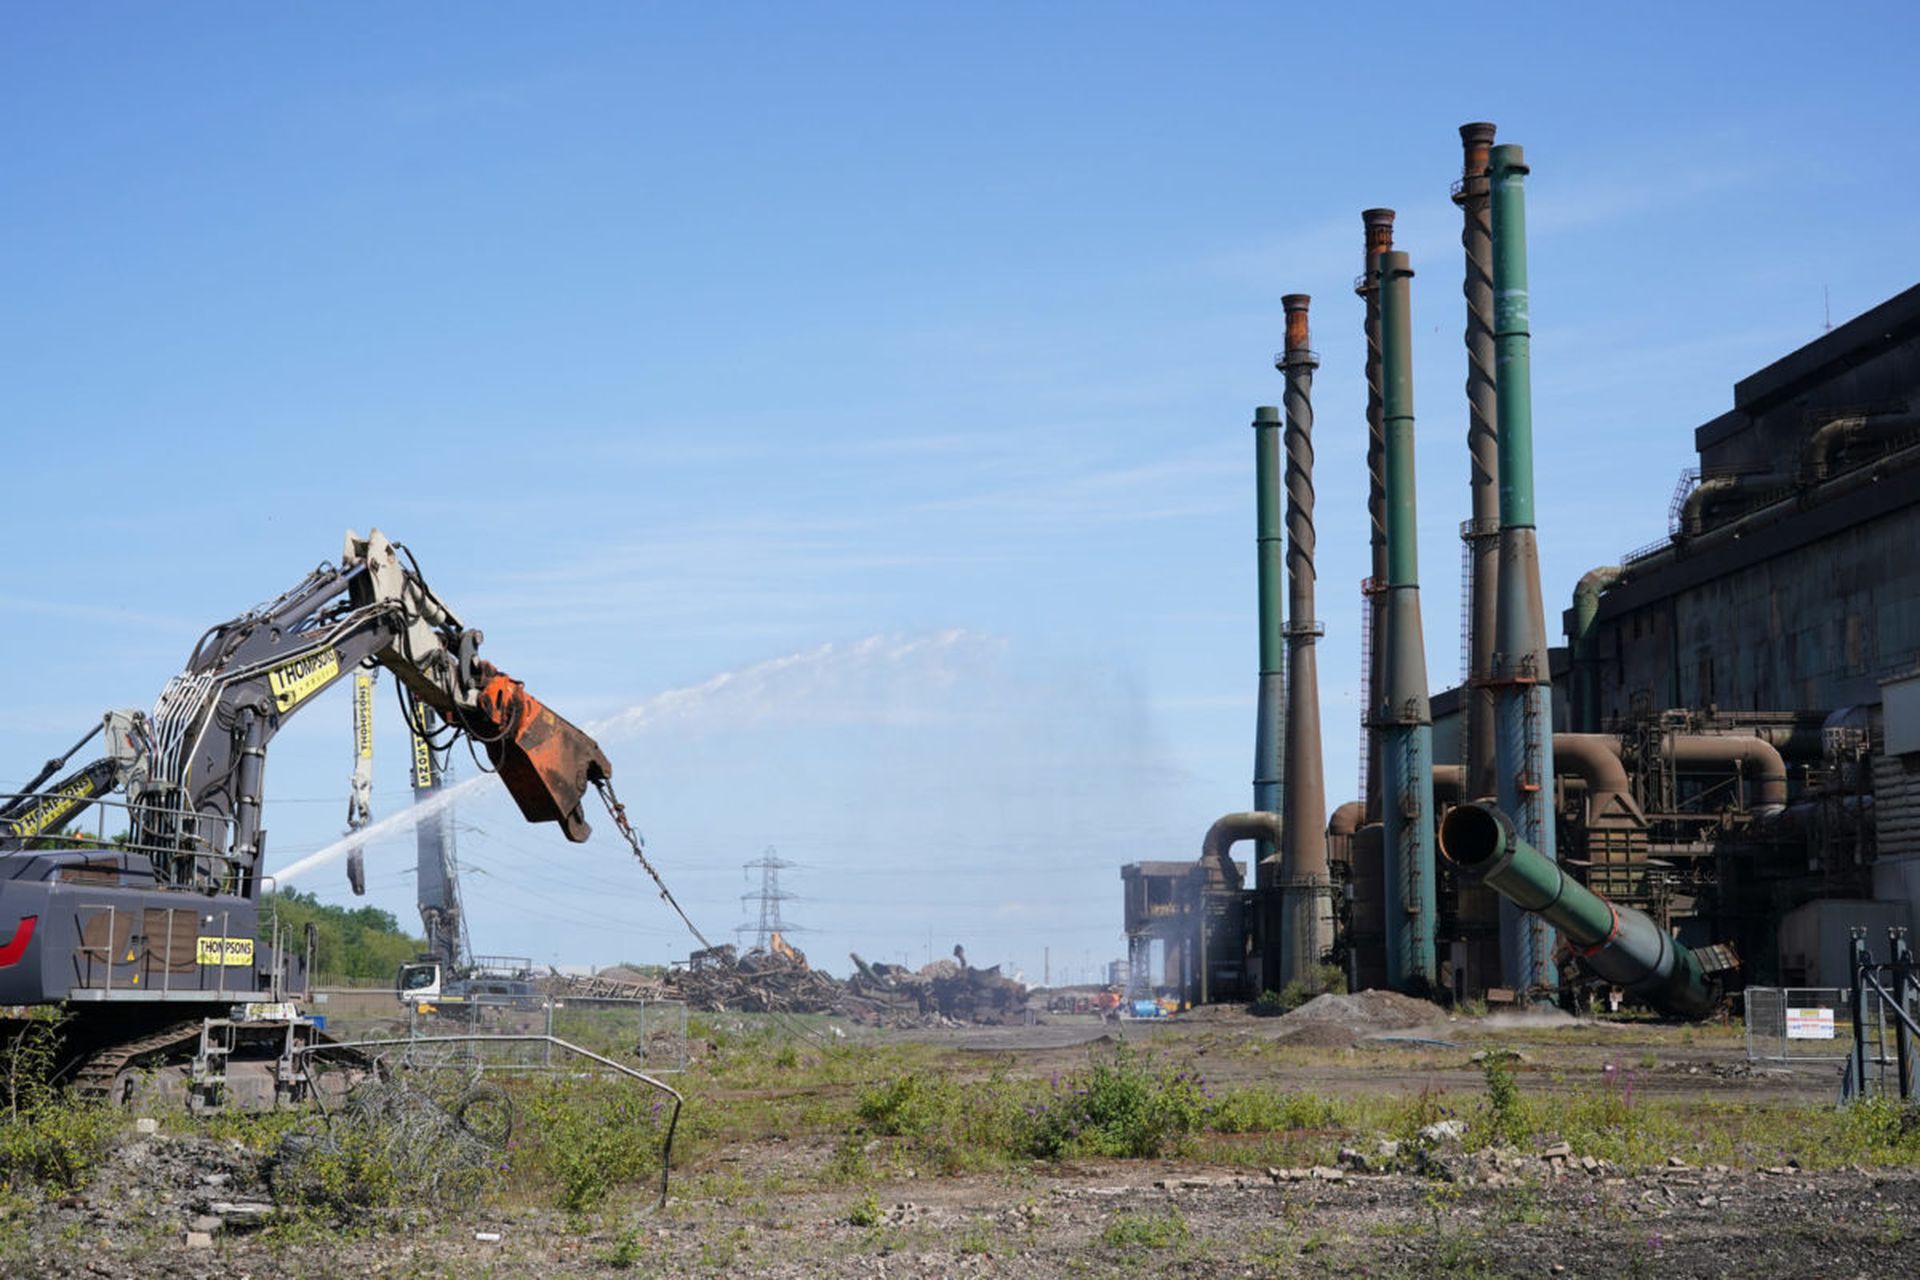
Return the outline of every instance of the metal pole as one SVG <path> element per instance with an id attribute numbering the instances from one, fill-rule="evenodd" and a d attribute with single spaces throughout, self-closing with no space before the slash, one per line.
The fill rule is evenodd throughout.
<path id="1" fill-rule="evenodd" d="M 1494 296 L 1500 523 L 1496 644 L 1489 678 L 1496 696 L 1496 798 L 1524 840 L 1551 861 L 1557 861 L 1552 795 L 1551 681 L 1540 580 L 1534 506 L 1530 372 L 1530 320 L 1524 198 L 1526 167 L 1521 146 L 1506 144 L 1492 148 L 1489 159 Z M 1551 929 L 1544 922 L 1502 901 L 1502 969 L 1518 1000 L 1558 988 Z"/>
<path id="2" fill-rule="evenodd" d="M 1863 928 L 1855 927 L 1850 931 L 1850 970 L 1851 976 L 1850 1010 L 1854 1033 L 1853 1068 L 1854 1098 L 1861 1099 L 1867 1097 L 1865 1004 L 1864 993 L 1867 966 L 1871 963 Z"/>
<path id="3" fill-rule="evenodd" d="M 1386 517 L 1388 567 L 1385 600 L 1385 687 L 1375 696 L 1375 723 L 1383 726 L 1381 762 L 1385 796 L 1384 853 L 1387 887 L 1387 964 L 1389 985 L 1418 995 L 1431 991 L 1436 977 L 1436 909 L 1432 774 L 1432 733 L 1418 588 L 1409 281 L 1413 274 L 1406 253 L 1389 250 L 1377 259 L 1380 294 Z"/>
<path id="4" fill-rule="evenodd" d="M 1913 1051 L 1910 1032 L 1905 1015 L 1909 1014 L 1909 1000 L 1913 978 L 1913 956 L 1908 944 L 1907 931 L 1904 927 L 1889 928 L 1893 983 L 1892 990 L 1896 1012 L 1895 1025 L 1896 1065 L 1899 1096 L 1904 1101 L 1910 1100 L 1914 1092 Z"/>
<path id="5" fill-rule="evenodd" d="M 1325 827 L 1325 794 L 1315 645 L 1324 630 L 1315 619 L 1315 556 L 1312 379 L 1320 360 L 1310 348 L 1309 295 L 1293 294 L 1282 298 L 1286 316 L 1286 343 L 1279 365 L 1285 376 L 1285 425 L 1289 592 L 1287 706 L 1286 711 L 1287 757 L 1292 764 L 1285 778 L 1280 884 L 1282 903 L 1277 991 L 1293 981 L 1312 982 L 1317 967 L 1332 949 L 1332 907 Z"/>

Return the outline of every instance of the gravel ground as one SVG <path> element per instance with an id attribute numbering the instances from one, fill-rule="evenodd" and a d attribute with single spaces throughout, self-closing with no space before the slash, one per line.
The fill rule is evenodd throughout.
<path id="1" fill-rule="evenodd" d="M 237 1145 L 163 1135 L 128 1138 L 87 1193 L 16 1213 L 5 1225 L 5 1259 L 15 1273 L 55 1277 L 478 1276 L 598 1275 L 852 1277 L 1185 1275 L 1190 1276 L 1610 1276 L 1875 1277 L 1913 1275 L 1920 1241 L 1920 1173 L 1760 1171 L 1678 1168 L 1628 1177 L 1535 1153 L 1456 1158 L 1424 1175 L 1339 1169 L 1234 1172 L 1165 1162 L 1073 1165 L 1042 1176 L 926 1180 L 875 1188 L 672 1205 L 661 1216 L 576 1222 L 552 1211 L 389 1215 L 345 1231 L 302 1223 L 256 1226 L 232 1219 L 191 1244 L 187 1234 L 223 1202 L 265 1198 L 256 1162 Z M 786 1162 L 825 1161 L 826 1149 L 782 1153 Z"/>
<path id="2" fill-rule="evenodd" d="M 1350 1154 L 1340 1169 L 1252 1171 L 1169 1161 L 1081 1162 L 1014 1175 L 900 1178 L 869 1188 L 830 1181 L 833 1139 L 790 1137 L 713 1150 L 676 1175 L 676 1199 L 659 1215 L 632 1209 L 575 1219 L 548 1208 L 481 1208 L 370 1214 L 344 1227 L 273 1210 L 259 1160 L 239 1145 L 167 1131 L 126 1136 L 84 1192 L 49 1202 L 0 1198 L 0 1262 L 10 1274 L 54 1277 L 501 1276 L 1039 1277 L 1150 1276 L 1442 1276 L 1883 1277 L 1920 1275 L 1920 1171 L 1674 1168 L 1629 1175 L 1545 1150 L 1384 1161 L 1379 1150 Z M 913 1036 L 956 1050 L 952 1063 L 1011 1063 L 1034 1077 L 1083 1064 L 1093 1041 L 1124 1040 L 1203 1068 L 1209 1076 L 1339 1092 L 1450 1090 L 1476 1097 L 1484 1086 L 1474 1057 L 1479 1047 L 1524 1048 L 1529 1093 L 1584 1087 L 1612 1064 L 1634 1062 L 1642 1089 L 1784 1105 L 1831 1106 L 1830 1066 L 1748 1065 L 1738 1037 L 1724 1031 L 1582 1023 L 1523 1014 L 1459 1021 L 1421 1003 L 1366 993 L 1316 1002 L 1286 1018 L 1252 1018 L 1237 1010 L 1209 1010 L 1193 1018 L 1121 1024 L 1065 1020 L 1029 1027 L 947 1028 Z"/>

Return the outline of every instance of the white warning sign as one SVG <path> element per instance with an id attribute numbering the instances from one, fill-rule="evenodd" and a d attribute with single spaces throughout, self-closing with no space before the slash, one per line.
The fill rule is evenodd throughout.
<path id="1" fill-rule="evenodd" d="M 1786 1012 L 1786 1034 L 1788 1039 L 1821 1039 L 1830 1040 L 1835 1038 L 1834 1011 L 1830 1008 L 1788 1008 Z"/>

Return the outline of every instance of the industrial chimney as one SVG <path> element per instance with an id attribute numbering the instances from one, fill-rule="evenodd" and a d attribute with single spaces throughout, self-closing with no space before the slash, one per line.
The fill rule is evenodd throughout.
<path id="1" fill-rule="evenodd" d="M 1550 863 L 1556 861 L 1553 795 L 1551 688 L 1534 512 L 1530 372 L 1530 322 L 1525 233 L 1524 179 L 1528 171 L 1521 146 L 1506 144 L 1492 148 L 1489 156 L 1500 517 L 1496 637 L 1489 679 L 1496 696 L 1496 798 L 1519 838 Z M 1520 999 L 1557 987 L 1552 928 L 1503 897 L 1501 911 L 1502 958 L 1506 981 Z"/>
<path id="2" fill-rule="evenodd" d="M 1315 619 L 1315 549 L 1311 383 L 1318 359 L 1309 346 L 1309 296 L 1295 293 L 1282 298 L 1286 318 L 1285 347 L 1278 365 L 1285 375 L 1286 522 L 1289 611 L 1285 631 L 1288 654 L 1286 729 L 1288 767 L 1283 790 L 1284 823 L 1278 882 L 1281 901 L 1279 938 L 1267 941 L 1270 955 L 1276 946 L 1281 960 L 1276 991 L 1295 981 L 1309 983 L 1332 947 L 1332 908 L 1325 825 L 1325 795 L 1315 644 L 1323 629 Z"/>
<path id="3" fill-rule="evenodd" d="M 1382 816 L 1378 734 L 1371 720 L 1384 679 L 1383 665 L 1384 589 L 1388 570 L 1385 527 L 1384 444 L 1379 297 L 1377 267 L 1379 255 L 1392 249 L 1395 210 L 1383 208 L 1363 210 L 1363 271 L 1355 283 L 1355 292 L 1364 299 L 1365 369 L 1367 388 L 1368 467 L 1369 471 L 1370 575 L 1363 586 L 1365 613 L 1363 727 L 1365 735 L 1364 799 L 1366 824 L 1378 823 Z"/>
<path id="4" fill-rule="evenodd" d="M 1462 242 L 1465 254 L 1466 345 L 1467 349 L 1471 518 L 1461 529 L 1469 550 L 1470 579 L 1468 680 L 1464 690 L 1466 799 L 1481 799 L 1496 795 L 1493 695 L 1488 684 L 1495 638 L 1499 554 L 1499 467 L 1494 366 L 1492 252 L 1486 167 L 1496 128 L 1492 123 L 1476 122 L 1459 126 L 1463 147 L 1463 175 L 1452 196 L 1463 212 Z"/>
<path id="5" fill-rule="evenodd" d="M 1499 514 L 1491 231 L 1486 168 L 1496 129 L 1490 122 L 1470 122 L 1459 127 L 1463 153 L 1462 174 L 1451 195 L 1461 209 L 1466 329 L 1470 517 L 1460 529 L 1468 547 L 1467 676 L 1462 689 L 1464 782 L 1461 800 L 1489 799 L 1497 794 L 1494 694 L 1489 682 L 1497 621 Z M 1456 935 L 1454 982 L 1458 994 L 1498 984 L 1500 899 L 1469 876 L 1454 877 L 1453 913 Z"/>
<path id="6" fill-rule="evenodd" d="M 1413 274 L 1406 253 L 1389 250 L 1377 259 L 1380 305 L 1387 572 L 1385 594 L 1384 685 L 1375 698 L 1374 722 L 1380 726 L 1385 868 L 1387 887 L 1387 967 L 1389 984 L 1414 995 L 1431 992 L 1437 976 L 1435 944 L 1437 908 L 1432 765 L 1432 731 L 1418 589 L 1409 281 Z"/>

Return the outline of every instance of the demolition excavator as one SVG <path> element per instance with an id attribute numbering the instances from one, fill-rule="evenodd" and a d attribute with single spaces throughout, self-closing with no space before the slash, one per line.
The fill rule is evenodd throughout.
<path id="1" fill-rule="evenodd" d="M 0 1005 L 61 1008 L 66 1065 L 81 1096 L 124 1099 L 140 1072 L 164 1063 L 179 1069 L 190 1104 L 218 1105 L 230 1087 L 225 1066 L 244 1057 L 265 1062 L 273 1102 L 299 1095 L 298 1050 L 322 1034 L 295 1003 L 308 987 L 312 940 L 262 937 L 259 905 L 267 840 L 264 784 L 268 745 L 287 720 L 333 684 L 369 664 L 392 673 L 410 724 L 434 724 L 442 750 L 462 736 L 483 753 L 529 822 L 556 822 L 570 842 L 589 837 L 582 799 L 599 788 L 625 833 L 627 825 L 610 789 L 611 765 L 595 742 L 478 654 L 482 639 L 428 585 L 410 551 L 375 530 L 365 537 L 349 531 L 341 562 L 324 564 L 282 595 L 206 632 L 150 711 L 118 710 L 15 795 L 0 797 Z M 105 745 L 100 757 L 52 781 L 97 734 Z"/>

